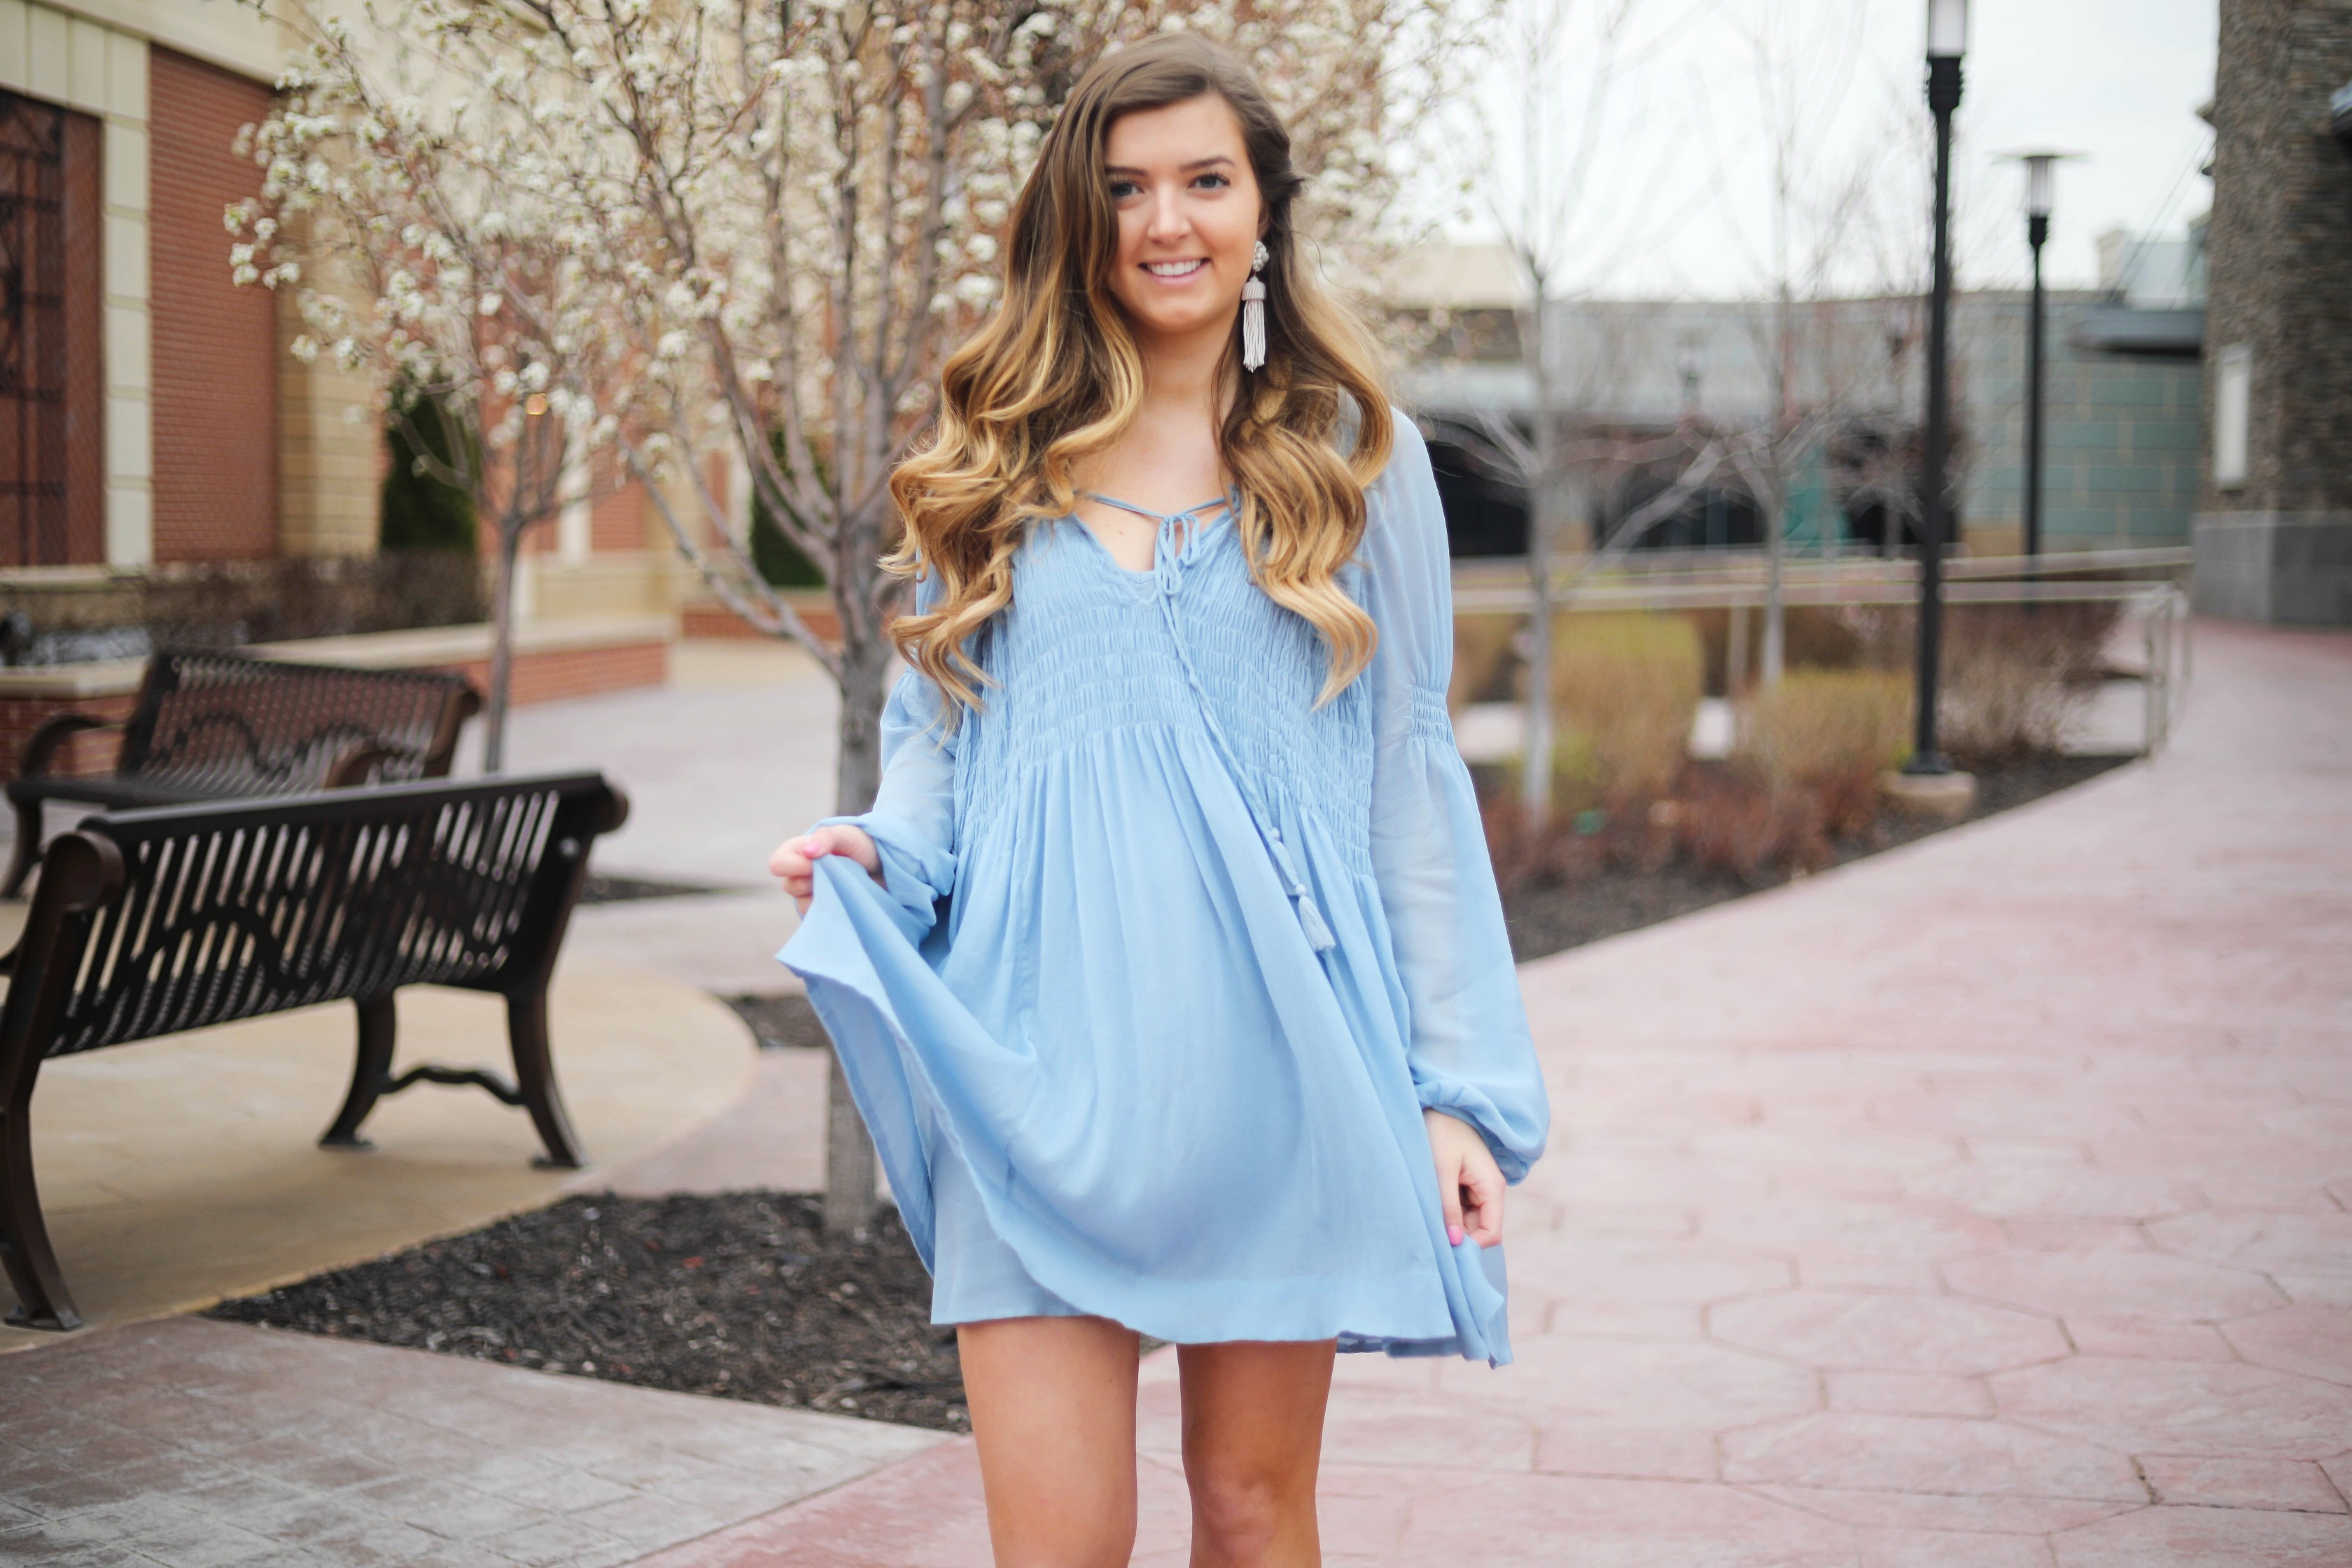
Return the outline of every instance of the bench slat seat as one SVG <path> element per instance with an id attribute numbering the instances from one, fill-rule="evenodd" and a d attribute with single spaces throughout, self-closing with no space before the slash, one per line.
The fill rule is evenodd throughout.
<path id="1" fill-rule="evenodd" d="M 359 1049 L 350 1089 L 322 1143 L 363 1149 L 360 1128 L 377 1100 L 416 1081 L 475 1082 L 529 1112 L 552 1165 L 576 1167 L 583 1158 L 556 1091 L 547 1031 L 546 991 L 595 837 L 625 820 L 626 801 L 598 774 L 582 773 L 404 784 L 260 800 L 173 805 L 92 816 L 52 844 L 14 960 L 14 978 L 0 1016 L 0 1256 L 20 1304 L 10 1321 L 67 1329 L 79 1322 L 47 1237 L 32 1174 L 28 1109 L 41 1063 L 49 1058 L 336 1000 L 355 1003 Z M 392 1077 L 395 991 L 427 983 L 491 992 L 506 997 L 514 1080 L 442 1068 Z"/>

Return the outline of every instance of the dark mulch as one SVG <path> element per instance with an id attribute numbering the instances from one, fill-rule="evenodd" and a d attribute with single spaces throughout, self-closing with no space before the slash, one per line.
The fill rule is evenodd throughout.
<path id="1" fill-rule="evenodd" d="M 1659 868 L 1612 865 L 1599 867 L 1566 882 L 1521 882 L 1505 891 L 1505 914 L 1516 960 L 1524 962 L 1652 924 L 1793 879 L 1798 873 L 1773 869 L 1752 880 L 1678 863 Z M 2133 758 L 2104 755 L 2036 757 L 2010 766 L 1979 772 L 1979 801 L 1967 821 L 1981 819 L 2096 776 Z M 1832 842 L 1834 863 L 1843 864 L 1918 840 L 1957 824 L 1889 810 L 1879 815 L 1868 836 Z"/>
<path id="2" fill-rule="evenodd" d="M 751 1028 L 761 1048 L 829 1048 L 830 1041 L 814 1010 L 804 995 L 795 994 L 776 995 L 743 994 L 722 998 Z"/>
<path id="3" fill-rule="evenodd" d="M 598 904 L 673 897 L 702 895 L 722 890 L 711 886 L 636 879 L 591 871 L 585 880 L 579 902 L 585 904 Z"/>
<path id="4" fill-rule="evenodd" d="M 856 1238 L 824 1233 L 816 1199 L 772 1192 L 642 1199 L 603 1194 L 574 1198 L 473 1232 L 212 1309 L 213 1317 L 462 1355 L 533 1369 L 961 1432 L 969 1429 L 953 1335 L 929 1323 L 929 1280 L 894 1213 L 886 1209 Z"/>

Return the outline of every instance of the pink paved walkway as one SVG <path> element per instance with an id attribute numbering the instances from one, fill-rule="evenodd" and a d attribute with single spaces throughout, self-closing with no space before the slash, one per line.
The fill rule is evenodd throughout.
<path id="1" fill-rule="evenodd" d="M 1334 1563 L 1725 1568 L 2190 1568 L 2352 1564 L 2352 639 L 2207 626 L 2191 716 L 2168 756 L 2016 814 L 1782 890 L 1531 965 L 1524 972 L 1559 1113 L 1555 1150 L 1517 1200 L 1511 1247 L 1519 1363 L 1503 1371 L 1347 1359 L 1329 1426 L 1324 1521 Z M 961 1442 L 929 1451 L 833 1493 L 647 1561 L 663 1568 L 962 1568 L 989 1561 L 971 1450 Z M 1143 1563 L 1181 1563 L 1185 1540 L 1170 1365 L 1148 1372 Z"/>

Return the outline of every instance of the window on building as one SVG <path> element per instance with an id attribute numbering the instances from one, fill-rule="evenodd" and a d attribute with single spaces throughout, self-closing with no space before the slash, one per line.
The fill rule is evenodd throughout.
<path id="1" fill-rule="evenodd" d="M 2251 344 L 2240 343 L 2222 348 L 2216 359 L 2212 463 L 2213 482 L 2218 489 L 2242 489 L 2248 479 L 2248 453 L 2252 353 Z"/>
<path id="2" fill-rule="evenodd" d="M 0 566 L 44 565 L 98 560 L 102 523 L 96 278 L 96 121 L 30 99 L 0 90 Z"/>

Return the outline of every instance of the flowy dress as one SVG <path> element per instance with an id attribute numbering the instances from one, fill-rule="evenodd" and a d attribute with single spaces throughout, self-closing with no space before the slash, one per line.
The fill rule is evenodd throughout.
<path id="1" fill-rule="evenodd" d="M 901 677 L 883 715 L 884 773 L 873 809 L 852 817 L 880 850 L 880 882 L 842 856 L 819 858 L 811 908 L 782 952 L 832 1037 L 912 1241 L 935 1277 L 935 1322 L 1059 1312 L 1098 1315 L 1170 1342 L 1338 1340 L 1340 1349 L 1509 1360 L 1502 1250 L 1448 1241 L 1423 1111 L 1433 1107 L 1474 1127 L 1513 1184 L 1542 1152 L 1549 1119 L 1475 798 L 1444 702 L 1454 647 L 1446 532 L 1425 447 L 1401 414 L 1391 463 L 1368 492 L 1368 531 L 1339 581 L 1377 625 L 1378 647 L 1366 672 L 1320 706 L 1329 654 L 1313 626 L 1257 587 L 1224 502 L 1160 519 L 1150 570 L 1124 568 L 1077 518 L 1032 525 L 1016 555 L 1012 600 L 967 647 L 988 677 L 979 709 L 959 710 L 919 671 Z"/>

